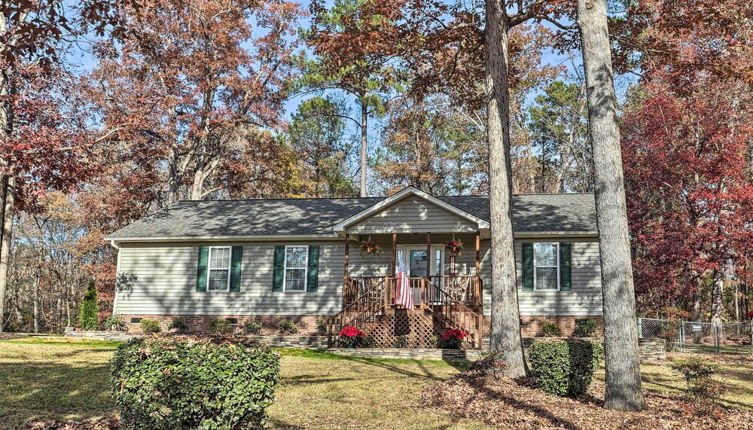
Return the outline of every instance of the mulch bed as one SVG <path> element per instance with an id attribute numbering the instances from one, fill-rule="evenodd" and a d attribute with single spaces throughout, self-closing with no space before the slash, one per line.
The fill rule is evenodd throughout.
<path id="1" fill-rule="evenodd" d="M 20 333 L 0 333 L 0 340 L 9 340 L 26 337 L 28 336 L 28 334 Z"/>
<path id="2" fill-rule="evenodd" d="M 121 428 L 119 420 L 115 417 L 112 416 L 93 419 L 58 421 L 35 421 L 27 423 L 27 429 L 32 430 L 116 430 Z"/>
<path id="3" fill-rule="evenodd" d="M 641 412 L 620 412 L 603 409 L 604 387 L 603 382 L 594 382 L 585 399 L 560 398 L 531 387 L 528 381 L 515 381 L 505 378 L 498 379 L 488 376 L 477 376 L 462 374 L 452 379 L 428 387 L 423 398 L 433 405 L 452 414 L 481 421 L 500 429 L 570 429 L 574 430 L 629 429 L 687 429 L 691 430 L 712 429 L 750 429 L 753 424 L 753 413 L 736 408 L 720 407 L 718 416 L 697 416 L 688 411 L 686 398 L 669 393 L 645 392 L 648 409 Z"/>

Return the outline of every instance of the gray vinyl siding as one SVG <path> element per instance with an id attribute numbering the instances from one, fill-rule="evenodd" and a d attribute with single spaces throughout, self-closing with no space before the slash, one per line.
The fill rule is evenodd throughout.
<path id="1" fill-rule="evenodd" d="M 602 290 L 601 285 L 598 242 L 594 239 L 587 241 L 580 239 L 555 238 L 536 240 L 516 240 L 514 245 L 518 286 L 518 298 L 521 316 L 602 316 Z M 572 242 L 572 291 L 522 291 L 522 246 L 522 242 Z M 491 268 L 488 241 L 483 241 L 482 246 L 482 256 L 481 273 L 484 284 L 484 315 L 491 315 Z"/>
<path id="2" fill-rule="evenodd" d="M 317 292 L 272 292 L 273 255 L 275 245 L 315 244 L 315 242 L 266 242 L 244 243 L 240 292 L 195 292 L 198 244 L 123 244 L 119 252 L 118 290 L 116 294 L 116 313 L 127 315 L 331 315 L 341 310 L 344 261 L 344 242 L 320 242 L 319 287 Z M 558 238 L 550 241 L 567 241 L 572 243 L 572 291 L 523 291 L 520 286 L 522 276 L 521 259 L 521 240 L 515 240 L 515 251 L 521 316 L 600 316 L 602 311 L 602 297 L 599 264 L 598 243 L 594 240 Z M 352 241 L 350 247 L 350 276 L 388 276 L 391 262 L 391 239 L 384 234 L 372 238 L 385 248 L 381 256 L 361 255 L 358 242 Z M 491 295 L 491 274 L 489 240 L 481 242 L 481 274 L 484 285 L 484 315 L 490 315 Z M 456 235 L 465 243 L 465 252 L 457 258 L 457 270 L 459 274 L 475 274 L 475 255 L 473 235 Z M 425 235 L 398 235 L 398 244 L 421 244 L 425 239 Z M 452 236 L 432 234 L 433 243 L 442 244 Z"/>
<path id="3" fill-rule="evenodd" d="M 338 312 L 342 305 L 344 242 L 276 243 L 259 242 L 243 244 L 243 253 L 240 292 L 196 292 L 196 275 L 199 244 L 134 244 L 121 246 L 119 260 L 119 284 L 116 300 L 116 313 L 126 315 L 330 315 Z M 317 292 L 272 292 L 272 284 L 274 245 L 320 244 L 319 270 L 319 285 Z"/>
<path id="4" fill-rule="evenodd" d="M 478 228 L 475 224 L 417 196 L 411 196 L 393 204 L 365 219 L 348 227 L 345 232 L 359 234 L 398 233 L 452 232 L 473 232 Z"/>

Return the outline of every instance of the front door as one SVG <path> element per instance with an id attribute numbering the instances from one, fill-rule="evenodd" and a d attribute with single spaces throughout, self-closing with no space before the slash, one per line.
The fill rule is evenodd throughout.
<path id="1" fill-rule="evenodd" d="M 424 277 L 428 276 L 428 262 L 427 253 L 426 249 L 421 250 L 413 249 L 409 249 L 409 266 L 408 268 L 410 277 Z"/>
<path id="2" fill-rule="evenodd" d="M 424 277 L 428 276 L 427 266 L 429 262 L 427 256 L 427 250 L 425 245 L 403 245 L 397 247 L 397 256 L 398 260 L 403 259 L 406 268 L 410 277 Z M 430 262 L 431 266 L 431 274 L 434 276 L 442 274 L 444 269 L 443 260 L 444 257 L 442 248 L 439 244 L 432 247 L 432 258 Z"/>

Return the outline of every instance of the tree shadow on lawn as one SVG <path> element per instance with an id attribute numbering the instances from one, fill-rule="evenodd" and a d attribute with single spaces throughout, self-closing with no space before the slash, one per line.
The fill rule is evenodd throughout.
<path id="1" fill-rule="evenodd" d="M 57 363 L 8 362 L 0 364 L 0 403 L 0 428 L 17 428 L 23 426 L 28 420 L 47 419 L 66 419 L 95 417 L 110 414 L 115 410 L 110 395 L 109 363 L 82 366 Z"/>

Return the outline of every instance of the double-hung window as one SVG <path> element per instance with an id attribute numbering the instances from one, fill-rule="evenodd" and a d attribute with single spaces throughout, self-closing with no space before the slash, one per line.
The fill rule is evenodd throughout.
<path id="1" fill-rule="evenodd" d="M 304 245 L 290 245 L 285 247 L 284 278 L 283 291 L 306 291 L 307 281 L 308 251 L 308 246 Z"/>
<path id="2" fill-rule="evenodd" d="M 535 290 L 559 290 L 559 244 L 555 242 L 553 243 L 534 243 L 534 280 Z"/>
<path id="3" fill-rule="evenodd" d="M 207 291 L 229 291 L 230 285 L 231 253 L 232 247 L 209 247 L 207 274 Z"/>

